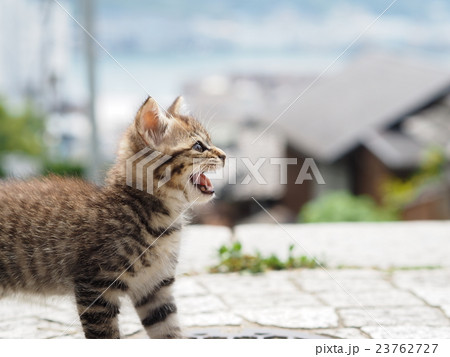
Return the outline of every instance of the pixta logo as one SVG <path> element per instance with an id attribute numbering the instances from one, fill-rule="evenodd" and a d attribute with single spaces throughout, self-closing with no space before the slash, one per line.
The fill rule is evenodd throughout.
<path id="1" fill-rule="evenodd" d="M 146 147 L 131 157 L 126 160 L 126 184 L 131 187 L 134 187 L 134 181 L 135 183 L 135 188 L 142 191 L 145 189 L 148 194 L 153 194 L 155 183 L 154 184 L 155 171 L 172 157 L 170 156 Z M 156 187 L 159 188 L 169 181 L 171 178 L 171 171 L 169 165 L 165 170 L 164 174 L 158 180 Z"/>

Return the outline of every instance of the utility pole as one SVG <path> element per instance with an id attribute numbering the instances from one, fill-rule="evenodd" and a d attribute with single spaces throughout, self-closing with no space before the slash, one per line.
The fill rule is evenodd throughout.
<path id="1" fill-rule="evenodd" d="M 98 134 L 96 115 L 96 77 L 95 54 L 95 44 L 88 34 L 85 34 L 84 48 L 85 52 L 87 72 L 88 92 L 88 115 L 91 128 L 90 141 L 88 171 L 88 179 L 99 185 L 100 183 L 100 169 L 101 161 L 99 149 Z M 82 0 L 82 10 L 85 30 L 94 37 L 94 22 L 95 0 Z"/>

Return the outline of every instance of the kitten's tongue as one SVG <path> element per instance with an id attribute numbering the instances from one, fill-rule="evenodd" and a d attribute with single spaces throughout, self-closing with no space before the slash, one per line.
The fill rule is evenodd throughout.
<path id="1" fill-rule="evenodd" d="M 214 188 L 209 178 L 202 173 L 196 173 L 192 175 L 192 180 L 194 184 L 198 185 L 203 192 L 213 193 L 214 192 Z M 206 188 L 203 189 L 202 186 Z"/>

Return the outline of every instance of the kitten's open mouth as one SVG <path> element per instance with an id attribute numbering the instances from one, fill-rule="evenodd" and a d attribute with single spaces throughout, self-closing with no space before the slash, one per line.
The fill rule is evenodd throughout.
<path id="1" fill-rule="evenodd" d="M 209 178 L 203 173 L 194 173 L 190 178 L 192 184 L 204 194 L 214 194 L 214 188 Z"/>

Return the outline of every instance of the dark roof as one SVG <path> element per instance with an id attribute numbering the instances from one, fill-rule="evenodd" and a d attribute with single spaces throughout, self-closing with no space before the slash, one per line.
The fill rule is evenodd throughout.
<path id="1" fill-rule="evenodd" d="M 273 120 L 282 109 L 289 105 L 293 98 L 313 81 L 315 77 L 307 76 L 297 76 L 269 75 L 231 75 L 227 76 L 217 75 L 186 83 L 183 90 L 187 102 L 197 116 L 204 117 L 214 116 L 214 122 L 220 122 L 225 121 L 239 124 L 251 120 L 261 121 L 263 126 L 267 122 Z"/>
<path id="2" fill-rule="evenodd" d="M 338 74 L 321 79 L 304 94 L 276 124 L 284 128 L 291 144 L 301 152 L 323 161 L 331 162 L 341 157 L 376 133 L 388 128 L 408 115 L 414 113 L 449 93 L 450 89 L 450 73 L 404 60 L 381 56 L 366 56 L 351 64 Z M 381 145 L 381 137 L 376 142 Z"/>
<path id="3" fill-rule="evenodd" d="M 416 169 L 422 163 L 424 151 L 424 147 L 412 138 L 400 132 L 391 131 L 377 132 L 374 131 L 365 141 L 364 146 L 368 149 L 383 162 L 383 164 L 393 170 Z"/>

